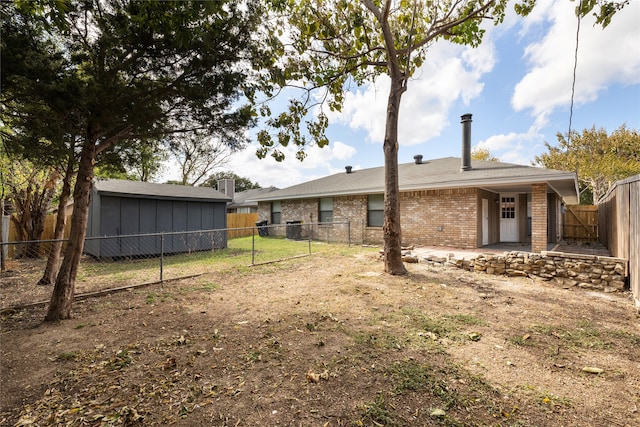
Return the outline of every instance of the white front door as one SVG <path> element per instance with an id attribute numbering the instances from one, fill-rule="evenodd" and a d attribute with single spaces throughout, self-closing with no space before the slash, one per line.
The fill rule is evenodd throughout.
<path id="1" fill-rule="evenodd" d="M 483 198 L 482 201 L 482 245 L 489 245 L 489 216 L 488 199 Z"/>
<path id="2" fill-rule="evenodd" d="M 500 196 L 500 242 L 518 242 L 518 195 L 513 193 L 502 193 Z"/>

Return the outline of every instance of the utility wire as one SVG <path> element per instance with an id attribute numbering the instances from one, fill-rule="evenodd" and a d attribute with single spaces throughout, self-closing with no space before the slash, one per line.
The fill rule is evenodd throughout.
<path id="1" fill-rule="evenodd" d="M 580 4 L 578 6 L 576 16 L 577 14 L 577 22 L 576 39 L 574 56 L 574 60 L 573 75 L 571 96 L 570 109 L 569 126 L 567 136 L 567 142 L 570 143 L 571 141 L 571 135 L 573 114 L 574 102 L 576 79 L 577 64 L 578 58 L 579 38 L 581 18 L 582 0 L 580 0 Z"/>

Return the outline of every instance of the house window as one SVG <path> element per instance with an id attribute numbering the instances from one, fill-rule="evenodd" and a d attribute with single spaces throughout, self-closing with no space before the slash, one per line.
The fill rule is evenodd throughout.
<path id="1" fill-rule="evenodd" d="M 279 201 L 275 201 L 271 203 L 271 220 L 272 224 L 280 224 L 281 222 L 281 202 Z"/>
<path id="2" fill-rule="evenodd" d="M 515 219 L 515 197 L 501 197 L 501 219 Z"/>
<path id="3" fill-rule="evenodd" d="M 321 198 L 319 201 L 319 213 L 318 217 L 320 223 L 331 222 L 333 218 L 333 198 Z"/>
<path id="4" fill-rule="evenodd" d="M 375 195 L 369 195 L 368 198 L 367 223 L 367 226 L 372 227 L 382 227 L 384 222 L 384 194 L 377 194 Z"/>

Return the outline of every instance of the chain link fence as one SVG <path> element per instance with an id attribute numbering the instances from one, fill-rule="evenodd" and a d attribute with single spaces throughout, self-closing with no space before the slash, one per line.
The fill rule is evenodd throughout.
<path id="1" fill-rule="evenodd" d="M 257 227 L 97 237 L 86 238 L 76 281 L 76 295 L 94 293 L 194 276 L 236 267 L 264 264 L 317 253 L 333 252 L 351 244 L 351 231 L 349 221 L 336 221 L 325 223 L 303 223 L 299 221 L 290 221 L 285 224 L 269 225 L 265 222 L 257 223 Z M 0 244 L 5 268 L 0 274 L 0 309 L 49 301 L 53 286 L 35 286 L 43 276 L 49 252 L 58 244 L 63 255 L 67 245 L 67 240 L 43 240 L 23 242 L 8 242 Z M 243 233 L 245 237 L 228 238 Z"/>

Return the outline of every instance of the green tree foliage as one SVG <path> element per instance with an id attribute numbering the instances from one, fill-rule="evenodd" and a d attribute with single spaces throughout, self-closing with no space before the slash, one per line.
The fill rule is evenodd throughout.
<path id="1" fill-rule="evenodd" d="M 234 179 L 234 192 L 240 192 L 245 191 L 251 189 L 258 189 L 262 188 L 260 184 L 252 182 L 249 178 L 241 177 L 236 174 L 232 172 L 226 171 L 221 171 L 210 175 L 206 181 L 201 185 L 211 187 L 217 190 L 217 184 L 219 180 L 226 179 Z"/>
<path id="2" fill-rule="evenodd" d="M 573 130 L 569 138 L 564 134 L 557 133 L 558 144 L 553 146 L 547 142 L 545 144 L 547 152 L 535 157 L 535 163 L 546 168 L 573 171 L 577 173 L 581 189 L 581 203 L 589 204 L 596 203 L 607 191 L 615 181 L 640 173 L 640 133 L 636 130 L 628 129 L 623 125 L 610 134 L 604 128 L 596 129 L 595 126 L 580 133 Z M 582 194 L 588 196 L 583 199 Z"/>
<path id="3" fill-rule="evenodd" d="M 490 151 L 489 149 L 478 147 L 477 147 L 472 150 L 471 155 L 472 160 L 477 160 L 497 162 L 498 160 Z"/>
<path id="4" fill-rule="evenodd" d="M 98 161 L 95 170 L 95 176 L 103 178 L 112 178 L 148 182 L 154 180 L 162 171 L 164 161 L 168 159 L 168 155 L 167 150 L 163 141 L 152 138 L 133 141 L 128 144 L 120 144 L 102 153 Z"/>
<path id="5" fill-rule="evenodd" d="M 591 13 L 596 17 L 596 23 L 600 25 L 604 28 L 608 26 L 615 14 L 629 4 L 631 0 L 580 0 L 576 8 L 578 14 L 585 16 Z"/>
<path id="6" fill-rule="evenodd" d="M 592 14 L 596 19 L 596 24 L 601 25 L 603 29 L 609 25 L 614 15 L 630 3 L 631 0 L 576 0 L 576 15 L 583 17 Z M 514 7 L 515 11 L 522 15 L 527 15 L 533 8 L 538 0 L 524 0 L 520 3 L 516 3 Z"/>
<path id="7" fill-rule="evenodd" d="M 78 158 L 70 241 L 58 273 L 47 320 L 70 318 L 76 275 L 86 231 L 89 197 L 96 162 L 100 160 L 100 154 L 119 146 L 132 145 L 150 138 L 161 138 L 171 133 L 198 131 L 219 137 L 232 144 L 244 141 L 245 129 L 255 121 L 250 107 L 239 102 L 244 90 L 250 93 L 252 81 L 247 79 L 253 57 L 262 56 L 254 49 L 257 39 L 252 36 L 262 14 L 253 2 L 216 1 L 208 2 L 194 1 L 70 0 L 64 2 L 64 7 L 51 7 L 53 0 L 40 0 L 32 8 L 30 2 L 3 3 L 2 59 L 1 63 L 3 115 L 10 117 L 10 127 L 37 105 L 50 114 L 51 122 L 61 130 L 51 137 L 32 139 L 32 144 L 49 144 L 58 148 L 56 136 L 78 139 Z M 48 16 L 63 17 L 50 26 Z"/>

